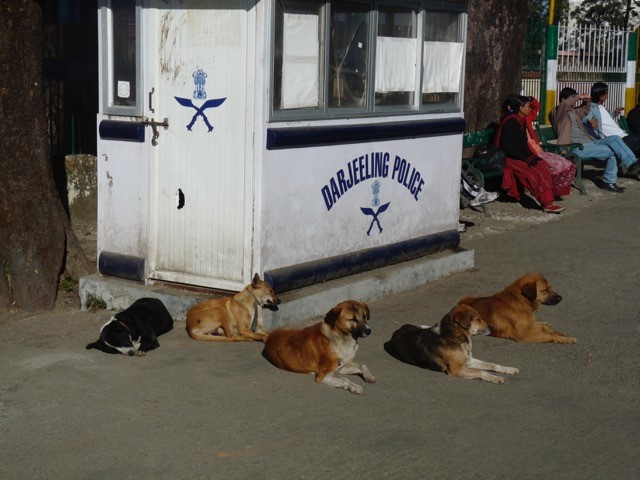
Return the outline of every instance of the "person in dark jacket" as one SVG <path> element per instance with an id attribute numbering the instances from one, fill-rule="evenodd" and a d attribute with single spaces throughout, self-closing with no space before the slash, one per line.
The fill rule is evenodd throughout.
<path id="1" fill-rule="evenodd" d="M 532 152 L 528 144 L 527 119 L 531 112 L 530 103 L 527 97 L 512 95 L 505 100 L 502 107 L 504 114 L 496 135 L 494 143 L 502 148 L 506 155 L 505 167 L 503 175 L 502 187 L 508 195 L 520 201 L 520 185 L 527 189 L 536 199 L 542 207 L 543 211 L 550 213 L 561 213 L 565 208 L 554 203 L 554 197 L 552 189 L 552 180 L 548 165 Z"/>

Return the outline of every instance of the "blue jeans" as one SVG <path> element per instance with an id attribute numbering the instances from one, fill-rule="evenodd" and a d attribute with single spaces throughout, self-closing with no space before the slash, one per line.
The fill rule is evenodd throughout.
<path id="1" fill-rule="evenodd" d="M 606 161 L 603 177 L 603 181 L 607 183 L 616 183 L 618 167 L 616 157 L 620 158 L 622 164 L 627 167 L 636 162 L 637 160 L 634 154 L 618 136 L 611 136 L 583 144 L 582 150 L 577 148 L 571 151 L 580 158 L 596 158 Z"/>
<path id="2" fill-rule="evenodd" d="M 592 142 L 584 143 L 582 149 L 578 148 L 573 149 L 572 152 L 581 159 L 590 158 L 595 158 L 606 161 L 603 177 L 603 181 L 607 183 L 616 183 L 617 179 L 617 169 L 618 171 L 617 161 L 615 156 L 610 148 L 604 145 L 597 145 Z"/>
<path id="3" fill-rule="evenodd" d="M 614 135 L 595 140 L 594 143 L 601 145 L 605 145 L 610 148 L 621 162 L 627 168 L 637 161 L 637 159 L 635 155 L 622 139 L 622 138 L 617 135 Z"/>

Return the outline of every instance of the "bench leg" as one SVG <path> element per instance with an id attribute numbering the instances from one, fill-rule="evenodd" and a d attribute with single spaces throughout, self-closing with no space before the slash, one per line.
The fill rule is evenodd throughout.
<path id="1" fill-rule="evenodd" d="M 576 165 L 576 171 L 574 179 L 574 186 L 579 189 L 581 195 L 585 195 L 587 194 L 585 186 L 582 178 L 583 168 L 583 163 L 579 157 L 575 156 L 572 160 Z"/>

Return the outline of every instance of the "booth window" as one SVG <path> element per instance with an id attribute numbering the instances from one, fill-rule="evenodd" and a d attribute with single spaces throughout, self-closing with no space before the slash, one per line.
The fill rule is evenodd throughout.
<path id="1" fill-rule="evenodd" d="M 276 0 L 274 28 L 271 119 L 313 119 L 408 113 L 460 111 L 466 24 L 466 0 L 445 2 L 428 0 L 402 1 L 395 0 L 334 2 L 321 0 Z"/>
<path id="2" fill-rule="evenodd" d="M 416 76 L 416 58 L 418 49 L 417 32 L 417 18 L 419 11 L 415 8 L 392 6 L 380 4 L 378 8 L 375 67 L 375 106 L 384 106 L 403 107 L 407 108 L 413 106 L 417 82 L 420 78 Z"/>
<path id="3" fill-rule="evenodd" d="M 140 42 L 139 19 L 139 7 L 138 2 L 129 0 L 105 0 L 102 12 L 103 62 L 102 76 L 104 84 L 110 86 L 105 92 L 106 96 L 103 100 L 105 113 L 124 115 L 142 115 L 142 108 L 140 82 L 141 77 L 139 48 Z"/>
<path id="4" fill-rule="evenodd" d="M 455 13 L 438 11 L 427 11 L 425 17 L 423 63 L 422 105 L 436 107 L 446 105 L 454 106 L 458 104 L 461 81 L 464 50 L 464 26 L 461 16 Z"/>
<path id="5" fill-rule="evenodd" d="M 368 5 L 352 2 L 334 2 L 330 14 L 329 43 L 329 80 L 328 106 L 346 108 L 352 107 L 361 108 L 366 106 L 366 99 L 368 79 L 369 49 L 369 34 L 370 14 Z"/>

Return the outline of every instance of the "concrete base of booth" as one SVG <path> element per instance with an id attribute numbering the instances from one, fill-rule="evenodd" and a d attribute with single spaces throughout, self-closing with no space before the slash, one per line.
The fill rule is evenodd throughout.
<path id="1" fill-rule="evenodd" d="M 420 258 L 306 287 L 279 295 L 282 301 L 279 310 L 275 312 L 264 309 L 265 326 L 271 329 L 322 316 L 336 304 L 346 299 L 354 299 L 367 302 L 371 302 L 388 295 L 409 291 L 427 283 L 474 267 L 474 251 L 457 248 Z M 142 297 L 155 297 L 164 302 L 175 321 L 184 321 L 187 310 L 200 301 L 215 297 L 206 293 L 197 293 L 166 285 L 145 285 L 139 282 L 95 274 L 80 278 L 79 285 L 81 305 L 83 310 L 97 306 L 118 311 L 127 307 L 135 300 Z"/>

